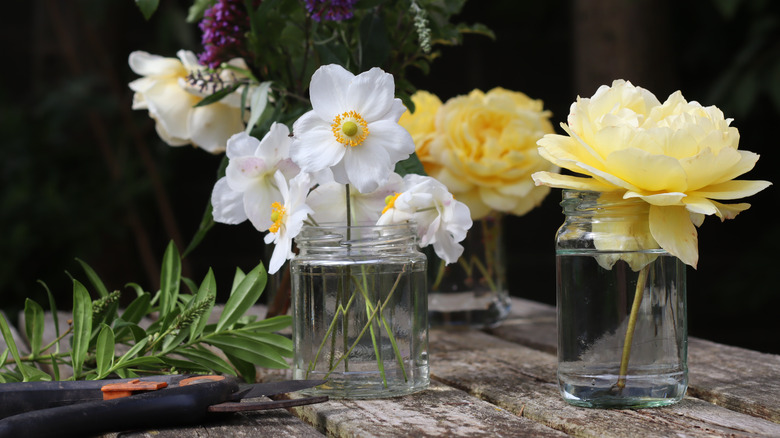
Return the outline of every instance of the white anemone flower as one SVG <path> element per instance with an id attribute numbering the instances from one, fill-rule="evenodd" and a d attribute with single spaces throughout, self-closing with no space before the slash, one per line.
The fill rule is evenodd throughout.
<path id="1" fill-rule="evenodd" d="M 393 76 L 375 67 L 356 76 L 340 66 L 332 64 L 321 67 L 313 74 L 309 90 L 313 110 L 301 116 L 293 125 L 294 140 L 291 149 L 291 157 L 304 172 L 313 173 L 329 168 L 332 172 L 336 182 L 353 185 L 360 193 L 371 193 L 387 180 L 397 162 L 407 158 L 414 152 L 415 146 L 411 136 L 397 121 L 406 110 L 400 99 L 394 98 L 395 86 Z"/>
<path id="2" fill-rule="evenodd" d="M 273 202 L 282 202 L 282 195 L 274 176 L 278 169 L 286 180 L 292 178 L 299 173 L 299 169 L 289 158 L 289 130 L 284 124 L 274 123 L 261 141 L 243 132 L 233 135 L 227 142 L 226 154 L 229 160 L 225 176 L 218 180 L 212 192 L 213 217 L 215 221 L 228 224 L 238 224 L 248 219 L 258 231 L 268 230 L 273 223 L 271 219 L 271 206 Z"/>
<path id="3" fill-rule="evenodd" d="M 404 177 L 405 190 L 401 193 L 387 199 L 387 206 L 376 225 L 382 225 L 412 221 L 416 222 L 421 248 L 432 244 L 436 255 L 448 264 L 457 261 L 463 252 L 463 247 L 459 244 L 466 236 L 473 223 L 469 209 L 464 203 L 455 200 L 452 195 L 442 183 L 432 177 L 410 174 Z"/>
<path id="4" fill-rule="evenodd" d="M 402 191 L 403 183 L 402 177 L 396 173 L 392 173 L 386 182 L 373 192 L 365 194 L 361 193 L 356 190 L 350 190 L 350 201 L 351 223 L 356 224 L 376 223 L 380 216 L 385 206 L 387 196 L 392 196 Z M 345 185 L 333 182 L 316 187 L 310 194 L 306 203 L 314 210 L 313 218 L 318 224 L 335 223 L 343 224 L 347 222 L 347 213 Z"/>
<path id="5" fill-rule="evenodd" d="M 311 179 L 309 174 L 301 173 L 289 181 L 290 186 L 280 170 L 273 174 L 283 198 L 283 202 L 273 202 L 272 207 L 272 212 L 270 217 L 273 222 L 264 239 L 266 244 L 276 244 L 269 263 L 268 273 L 272 274 L 277 272 L 285 262 L 293 257 L 292 244 L 293 240 L 301 230 L 306 219 L 314 212 L 305 202 L 308 193 L 311 185 Z"/>
<path id="6" fill-rule="evenodd" d="M 180 50 L 177 54 L 179 59 L 159 56 L 142 51 L 132 52 L 129 57 L 129 66 L 134 72 L 142 77 L 131 82 L 129 86 L 134 92 L 132 109 L 147 109 L 150 117 L 155 120 L 157 133 L 163 141 L 172 146 L 192 144 L 211 153 L 219 153 L 225 150 L 226 142 L 231 135 L 244 129 L 244 123 L 241 112 L 241 88 L 217 102 L 200 107 L 193 107 L 213 91 L 207 83 L 189 83 L 188 76 L 193 73 L 203 72 L 206 68 L 198 63 L 197 57 L 190 51 Z M 229 84 L 237 77 L 241 77 L 240 73 L 222 70 L 221 79 Z M 241 58 L 235 58 L 228 63 L 240 68 L 247 69 L 246 63 Z"/>

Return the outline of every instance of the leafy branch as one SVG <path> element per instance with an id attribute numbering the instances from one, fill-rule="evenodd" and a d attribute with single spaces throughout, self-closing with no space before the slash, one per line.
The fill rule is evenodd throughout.
<path id="1" fill-rule="evenodd" d="M 267 275 L 262 263 L 247 273 L 237 269 L 229 297 L 216 323 L 210 323 L 209 318 L 215 307 L 216 285 L 213 270 L 209 271 L 199 286 L 181 275 L 181 256 L 171 241 L 163 257 L 160 289 L 153 294 L 132 283 L 127 285 L 137 295 L 120 314 L 118 290 L 110 293 L 95 272 L 85 263 L 79 260 L 88 280 L 98 297 L 93 300 L 85 285 L 73 277 L 73 312 L 67 330 L 60 334 L 57 322 L 57 309 L 52 295 L 45 285 L 55 329 L 55 339 L 44 345 L 44 329 L 45 313 L 41 305 L 30 299 L 26 300 L 24 329 L 31 352 L 23 356 L 14 339 L 8 323 L 0 314 L 0 331 L 8 347 L 0 356 L 0 382 L 51 380 L 61 380 L 65 367 L 73 371 L 66 380 L 101 379 L 115 376 L 125 378 L 151 374 L 187 372 L 239 375 L 250 383 L 256 379 L 256 366 L 268 368 L 288 368 L 285 358 L 292 356 L 292 341 L 276 332 L 290 326 L 292 317 L 285 315 L 259 320 L 245 314 L 257 301 L 265 288 Z M 182 293 L 181 284 L 186 284 L 191 293 Z"/>

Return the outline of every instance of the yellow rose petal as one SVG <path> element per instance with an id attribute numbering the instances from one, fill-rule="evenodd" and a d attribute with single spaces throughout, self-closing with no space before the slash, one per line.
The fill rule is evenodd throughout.
<path id="1" fill-rule="evenodd" d="M 612 175 L 618 177 L 643 191 L 652 192 L 660 191 L 683 192 L 687 189 L 686 175 L 682 167 L 676 159 L 662 155 L 653 155 L 645 151 L 631 148 L 612 153 L 606 159 L 606 165 Z"/>
<path id="2" fill-rule="evenodd" d="M 697 232 L 685 207 L 675 206 L 663 207 L 651 205 L 649 216 L 649 224 L 652 235 L 659 245 L 668 252 L 692 267 L 696 268 L 698 260 L 698 241 Z"/>
<path id="3" fill-rule="evenodd" d="M 719 203 L 715 201 L 710 201 L 718 208 L 717 216 L 721 218 L 722 221 L 726 219 L 732 219 L 737 216 L 740 212 L 747 210 L 751 205 L 747 203 L 731 204 L 725 204 Z"/>
<path id="4" fill-rule="evenodd" d="M 617 187 L 603 183 L 593 178 L 588 178 L 578 177 L 543 171 L 532 174 L 532 178 L 536 185 L 544 185 L 552 187 L 585 191 L 590 191 L 603 192 L 612 191 L 618 189 Z"/>
<path id="5" fill-rule="evenodd" d="M 646 195 L 631 191 L 627 191 L 624 196 L 624 199 L 635 198 L 640 198 L 651 205 L 664 206 L 679 206 L 683 204 L 683 200 L 688 195 L 680 192 L 662 193 Z"/>
<path id="6" fill-rule="evenodd" d="M 708 186 L 694 192 L 696 195 L 709 198 L 724 200 L 738 199 L 743 197 L 752 196 L 773 184 L 768 181 L 740 180 L 733 180 Z"/>

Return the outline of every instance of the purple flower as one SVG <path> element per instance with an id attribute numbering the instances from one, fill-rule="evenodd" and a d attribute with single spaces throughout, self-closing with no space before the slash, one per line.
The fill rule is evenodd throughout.
<path id="1" fill-rule="evenodd" d="M 357 0 L 304 0 L 305 5 L 307 10 L 315 21 L 319 22 L 323 20 L 328 21 L 341 21 L 353 17 L 353 9 Z"/>
<path id="2" fill-rule="evenodd" d="M 249 19 L 243 0 L 219 0 L 213 6 L 205 11 L 203 19 L 198 26 L 202 31 L 202 41 L 205 51 L 199 54 L 199 59 L 202 64 L 215 69 L 224 62 L 237 57 L 247 57 L 248 53 L 245 47 L 246 35 L 250 28 Z"/>

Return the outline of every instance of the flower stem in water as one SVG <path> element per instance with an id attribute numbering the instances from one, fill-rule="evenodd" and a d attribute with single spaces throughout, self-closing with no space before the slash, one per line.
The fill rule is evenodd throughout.
<path id="1" fill-rule="evenodd" d="M 633 301 L 624 343 L 619 372 L 618 380 L 615 386 L 621 392 L 626 384 L 627 374 L 632 342 L 637 320 L 637 316 L 640 308 L 651 263 L 641 268 L 637 281 L 635 295 Z"/>

